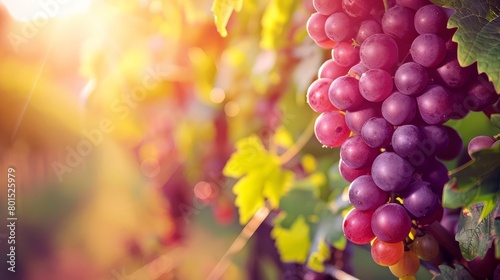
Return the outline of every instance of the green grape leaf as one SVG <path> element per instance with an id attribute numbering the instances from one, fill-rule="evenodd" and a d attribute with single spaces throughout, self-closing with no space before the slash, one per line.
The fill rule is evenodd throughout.
<path id="1" fill-rule="evenodd" d="M 284 33 L 287 26 L 291 19 L 298 2 L 297 0 L 272 0 L 268 5 L 262 17 L 261 22 L 262 28 L 261 39 L 260 44 L 263 49 L 276 49 L 286 42 L 288 41 L 282 37 Z"/>
<path id="2" fill-rule="evenodd" d="M 227 32 L 226 27 L 230 17 L 233 11 L 239 12 L 241 9 L 243 4 L 243 0 L 214 0 L 211 10 L 212 10 L 214 17 L 215 24 L 218 31 L 222 37 L 227 37 Z"/>
<path id="3" fill-rule="evenodd" d="M 279 206 L 281 210 L 282 219 L 280 221 L 280 227 L 287 229 L 291 227 L 294 222 L 300 217 L 310 217 L 316 215 L 324 208 L 325 210 L 326 204 L 318 199 L 314 194 L 314 190 L 310 189 L 304 189 L 301 187 L 303 183 L 299 186 L 295 185 L 287 194 L 283 196 L 280 202 Z"/>
<path id="4" fill-rule="evenodd" d="M 460 216 L 459 223 L 459 229 L 454 238 L 458 241 L 463 256 L 466 260 L 470 261 L 478 257 L 483 259 L 486 253 L 493 243 L 494 237 L 492 234 L 494 233 L 494 225 L 493 212 L 479 222 L 483 207 L 481 203 L 473 205 L 467 209 L 465 209 Z"/>
<path id="5" fill-rule="evenodd" d="M 500 36 L 498 36 L 500 27 L 500 2 L 497 0 L 432 0 L 432 2 L 438 5 L 453 9 L 457 12 L 451 16 L 448 22 L 448 28 L 458 28 L 452 39 L 458 43 L 458 60 L 462 66 L 468 66 L 477 61 L 477 66 L 480 73 L 485 72 L 499 93 L 500 89 L 500 51 Z"/>
<path id="6" fill-rule="evenodd" d="M 492 114 L 491 117 L 491 121 L 494 126 L 498 128 L 500 128 L 500 114 Z"/>
<path id="7" fill-rule="evenodd" d="M 474 204 L 480 202 L 484 203 L 480 217 L 480 221 L 490 213 L 495 207 L 495 203 L 499 197 L 500 181 L 500 147 L 479 151 L 473 154 L 474 159 L 455 170 L 450 173 L 450 181 L 445 185 L 443 196 L 443 206 L 448 208 L 469 207 Z"/>
<path id="8" fill-rule="evenodd" d="M 440 265 L 439 267 L 441 274 L 437 276 L 434 277 L 433 280 L 472 280 L 474 279 L 466 269 L 462 266 L 458 264 L 455 264 L 455 269 L 446 265 Z"/>
<path id="9" fill-rule="evenodd" d="M 282 262 L 297 262 L 302 263 L 306 261 L 306 260 L 311 243 L 309 234 L 310 230 L 309 226 L 304 216 L 299 216 L 294 222 L 289 229 L 283 228 L 279 224 L 275 224 L 271 234 L 272 238 L 275 239 L 275 243 L 280 255 Z"/>
<path id="10" fill-rule="evenodd" d="M 241 225 L 247 223 L 260 207 L 262 207 L 267 199 L 273 208 L 277 207 L 281 198 L 289 189 L 292 184 L 294 177 L 294 173 L 281 167 L 279 157 L 267 151 L 260 140 L 257 136 L 251 136 L 239 140 L 236 144 L 236 152 L 233 153 L 223 169 L 224 176 L 238 178 L 240 180 L 234 185 L 233 190 L 236 196 L 235 203 L 238 208 Z"/>

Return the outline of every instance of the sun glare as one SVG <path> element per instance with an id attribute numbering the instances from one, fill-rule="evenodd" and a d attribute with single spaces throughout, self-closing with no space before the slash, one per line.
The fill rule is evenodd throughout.
<path id="1" fill-rule="evenodd" d="M 62 18 L 77 14 L 83 13 L 88 10 L 93 0 L 0 0 L 4 4 L 11 15 L 15 20 L 24 22 L 31 21 L 44 21 L 53 18 Z"/>

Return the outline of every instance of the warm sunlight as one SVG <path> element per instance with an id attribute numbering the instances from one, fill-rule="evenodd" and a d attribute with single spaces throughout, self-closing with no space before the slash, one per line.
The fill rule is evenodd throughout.
<path id="1" fill-rule="evenodd" d="M 12 0 L 1 0 L 8 10 L 12 17 L 16 20 L 25 22 L 30 21 L 35 21 L 46 20 L 50 18 L 60 18 L 84 12 L 88 10 L 91 4 L 92 0 L 77 0 L 73 1 L 63 0 L 26 0 L 22 1 Z"/>

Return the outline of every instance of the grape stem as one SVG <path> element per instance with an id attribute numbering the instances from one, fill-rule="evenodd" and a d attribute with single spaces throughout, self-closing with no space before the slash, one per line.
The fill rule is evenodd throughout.
<path id="1" fill-rule="evenodd" d="M 383 0 L 384 8 L 384 9 L 386 12 L 389 8 L 388 0 Z"/>

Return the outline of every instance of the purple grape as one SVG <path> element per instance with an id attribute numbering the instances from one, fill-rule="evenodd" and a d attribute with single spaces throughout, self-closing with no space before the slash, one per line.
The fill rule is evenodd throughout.
<path id="1" fill-rule="evenodd" d="M 350 137 L 341 145 L 340 150 L 340 156 L 345 164 L 349 167 L 356 169 L 361 169 L 369 167 L 372 163 L 375 158 L 378 154 L 378 150 L 372 148 L 367 145 L 366 144 L 360 135 L 355 135 Z"/>
<path id="2" fill-rule="evenodd" d="M 412 223 L 411 224 L 411 219 L 404 207 L 395 203 L 389 203 L 381 206 L 374 212 L 371 221 L 371 227 L 373 232 L 377 238 L 384 242 L 396 243 L 404 240 L 410 232 Z"/>
<path id="3" fill-rule="evenodd" d="M 378 187 L 387 192 L 399 192 L 406 188 L 411 181 L 414 169 L 410 163 L 400 156 L 393 152 L 384 152 L 375 159 L 372 166 L 372 177 Z"/>
<path id="4" fill-rule="evenodd" d="M 392 146 L 395 152 L 399 155 L 403 157 L 407 157 L 419 151 L 420 146 L 423 140 L 423 136 L 422 133 L 418 127 L 414 125 L 403 125 L 396 128 L 393 134 L 392 139 Z"/>
<path id="5" fill-rule="evenodd" d="M 340 110 L 349 110 L 354 109 L 363 103 L 364 99 L 361 95 L 359 91 L 358 82 L 355 78 L 347 76 L 341 76 L 334 80 L 330 86 L 329 91 L 329 97 L 330 101 L 334 106 Z"/>
<path id="6" fill-rule="evenodd" d="M 357 209 L 363 211 L 375 211 L 379 207 L 387 202 L 388 198 L 388 193 L 380 189 L 374 182 L 370 175 L 362 175 L 354 180 L 350 185 L 348 190 L 349 200 L 352 205 Z"/>
<path id="7" fill-rule="evenodd" d="M 350 131 L 345 123 L 345 115 L 338 111 L 331 111 L 322 113 L 316 118 L 314 129 L 315 135 L 318 141 L 323 145 L 330 147 L 338 147 L 349 137 Z"/>
<path id="8" fill-rule="evenodd" d="M 429 182 L 434 193 L 435 193 L 440 197 L 442 196 L 443 190 L 444 185 L 449 181 L 448 170 L 444 164 L 438 160 L 434 158 L 429 158 L 425 163 L 422 168 L 422 180 Z"/>
<path id="9" fill-rule="evenodd" d="M 397 88 L 401 93 L 408 95 L 416 95 L 423 91 L 428 84 L 429 79 L 428 74 L 426 68 L 417 63 L 413 62 L 408 62 L 401 65 L 396 71 L 394 77 L 394 81 Z"/>
<path id="10" fill-rule="evenodd" d="M 370 19 L 362 22 L 361 22 L 357 35 L 355 39 L 357 43 L 361 45 L 365 40 L 367 38 L 372 35 L 384 32 L 382 30 L 381 26 L 377 21 Z"/>
<path id="11" fill-rule="evenodd" d="M 431 140 L 428 144 L 423 146 L 427 148 L 423 150 L 426 156 L 434 155 L 437 150 L 445 149 L 448 144 L 449 139 L 447 131 L 444 126 L 440 125 L 424 125 L 420 127 L 420 128 L 424 135 L 425 139 Z"/>
<path id="12" fill-rule="evenodd" d="M 376 104 L 369 102 L 365 102 L 354 110 L 347 110 L 345 114 L 345 121 L 350 130 L 357 134 L 361 133 L 362 127 L 368 119 L 375 117 L 380 117 L 381 115 L 380 106 Z"/>
<path id="13" fill-rule="evenodd" d="M 463 145 L 463 142 L 461 137 L 458 132 L 454 129 L 448 126 L 444 126 L 447 131 L 448 135 L 448 140 L 449 138 L 448 144 L 445 149 L 439 150 L 437 150 L 436 155 L 439 159 L 446 160 L 451 160 L 455 158 L 461 153 Z"/>
<path id="14" fill-rule="evenodd" d="M 342 159 L 340 159 L 339 164 L 339 171 L 341 175 L 347 182 L 351 182 L 353 181 L 357 178 L 363 175 L 369 175 L 371 171 L 370 167 L 362 169 L 355 169 L 351 168 L 346 165 L 345 164 Z"/>
<path id="15" fill-rule="evenodd" d="M 381 148 L 386 146 L 390 144 L 394 130 L 393 126 L 383 118 L 371 118 L 366 121 L 361 130 L 361 135 L 363 139 L 367 145 L 373 148 Z"/>
<path id="16" fill-rule="evenodd" d="M 387 10 L 384 14 L 381 25 L 384 33 L 390 35 L 396 39 L 400 42 L 410 42 L 417 34 L 414 27 L 414 17 L 415 13 L 412 9 L 399 5 L 395 5 Z"/>
<path id="17" fill-rule="evenodd" d="M 430 85 L 424 90 L 423 94 L 416 98 L 419 112 L 423 120 L 424 121 L 429 124 L 441 124 L 449 120 L 451 115 L 454 113 L 453 104 L 454 106 L 454 99 L 450 92 L 441 86 L 435 85 Z"/>
<path id="18" fill-rule="evenodd" d="M 469 83 L 465 90 L 466 94 L 467 104 L 473 105 L 468 108 L 472 111 L 481 111 L 485 109 L 489 106 L 497 102 L 499 95 L 495 91 L 493 84 L 486 79 L 488 78 L 484 75 L 480 75 Z"/>
<path id="19" fill-rule="evenodd" d="M 432 33 L 439 33 L 445 30 L 447 25 L 448 17 L 442 8 L 433 4 L 429 4 L 422 7 L 415 13 L 414 21 L 414 25 L 416 30 L 419 34 Z"/>
<path id="20" fill-rule="evenodd" d="M 432 33 L 428 33 L 417 36 L 414 40 L 411 46 L 410 53 L 413 60 L 423 66 L 428 67 L 435 67 L 439 65 L 443 60 L 446 54 L 446 47 L 445 43 L 443 39 L 437 35 Z"/>
<path id="21" fill-rule="evenodd" d="M 323 112 L 337 110 L 331 103 L 328 97 L 328 93 L 329 87 L 332 82 L 331 79 L 322 78 L 315 81 L 310 85 L 307 91 L 306 98 L 307 102 L 310 106 L 315 112 Z"/>
<path id="22" fill-rule="evenodd" d="M 341 3 L 340 1 L 322 0 L 313 0 L 312 3 L 315 10 L 321 14 L 328 16 L 336 12 L 341 10 Z"/>
<path id="23" fill-rule="evenodd" d="M 432 190 L 429 183 L 424 181 L 417 180 L 409 185 L 401 194 L 403 201 L 403 205 L 406 210 L 414 217 L 418 219 L 432 214 L 436 207 L 438 203 L 438 199 L 436 195 Z"/>
<path id="24" fill-rule="evenodd" d="M 451 88 L 458 88 L 462 86 L 469 80 L 470 74 L 470 68 L 466 67 L 461 67 L 459 63 L 455 52 L 448 52 L 444 60 L 440 66 L 433 71 L 433 78 L 438 82 Z"/>
<path id="25" fill-rule="evenodd" d="M 375 7 L 376 1 L 368 0 L 342 0 L 342 7 L 345 12 L 350 16 L 354 18 L 362 18 L 368 16 L 371 10 Z M 337 1 L 339 0 L 334 0 Z"/>
<path id="26" fill-rule="evenodd" d="M 391 75 L 387 71 L 380 69 L 370 69 L 361 75 L 359 82 L 359 90 L 362 96 L 367 100 L 373 102 L 380 102 L 386 99 L 391 93 L 393 89 L 393 81 Z"/>
<path id="27" fill-rule="evenodd" d="M 361 61 L 367 68 L 372 69 L 378 69 L 376 68 L 387 70 L 396 64 L 398 59 L 398 47 L 396 43 L 392 37 L 388 35 L 384 34 L 374 34 L 369 37 L 361 44 L 360 51 L 360 57 Z"/>
<path id="28" fill-rule="evenodd" d="M 416 113 L 417 107 L 416 101 L 413 97 L 403 94 L 399 92 L 393 92 L 387 99 L 383 101 L 382 106 L 382 115 L 387 121 L 393 125 L 401 125 L 410 123 L 413 119 Z"/>
<path id="29" fill-rule="evenodd" d="M 359 62 L 359 47 L 354 47 L 351 43 L 343 42 L 339 42 L 332 50 L 332 56 L 335 61 L 341 66 L 347 68 L 352 66 Z"/>
<path id="30" fill-rule="evenodd" d="M 469 141 L 468 148 L 468 153 L 472 158 L 472 154 L 481 150 L 488 149 L 493 145 L 495 141 L 493 137 L 487 136 L 477 136 L 473 138 Z"/>
<path id="31" fill-rule="evenodd" d="M 330 59 L 326 61 L 320 66 L 318 73 L 318 78 L 327 78 L 333 80 L 341 76 L 344 76 L 348 69 L 339 65 L 334 59 Z"/>
<path id="32" fill-rule="evenodd" d="M 328 17 L 319 13 L 313 13 L 309 18 L 306 24 L 306 28 L 309 36 L 312 39 L 317 42 L 321 42 L 329 39 L 326 34 L 325 31 L 325 24 Z"/>
<path id="33" fill-rule="evenodd" d="M 328 38 L 336 42 L 340 42 L 349 38 L 353 37 L 354 33 L 352 22 L 349 16 L 342 12 L 338 12 L 329 16 L 326 20 L 325 25 L 324 23 L 325 32 Z"/>

